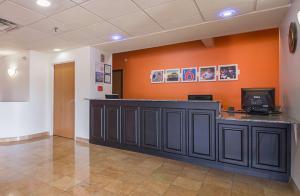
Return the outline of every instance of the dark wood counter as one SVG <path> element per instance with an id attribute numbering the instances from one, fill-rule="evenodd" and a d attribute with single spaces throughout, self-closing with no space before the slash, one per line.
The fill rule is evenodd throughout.
<path id="1" fill-rule="evenodd" d="M 235 119 L 224 118 L 224 115 L 220 115 L 220 106 L 219 102 L 207 101 L 163 101 L 141 100 L 90 100 L 90 142 L 96 144 L 141 152 L 170 158 L 241 173 L 284 181 L 288 181 L 290 177 L 291 131 L 291 123 L 282 121 L 280 123 L 273 122 L 247 121 L 239 121 Z"/>

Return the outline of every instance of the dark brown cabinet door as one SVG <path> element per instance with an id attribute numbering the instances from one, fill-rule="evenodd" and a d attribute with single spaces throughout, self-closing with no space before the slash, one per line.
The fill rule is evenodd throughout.
<path id="1" fill-rule="evenodd" d="M 215 154 L 215 115 L 214 111 L 204 110 L 189 110 L 189 124 L 188 128 L 189 134 L 189 145 L 188 153 L 189 151 L 189 156 L 199 158 L 214 160 L 216 159 Z"/>
<path id="2" fill-rule="evenodd" d="M 105 130 L 106 142 L 109 143 L 116 143 L 114 144 L 120 143 L 120 107 L 116 106 L 109 106 L 109 105 L 105 107 Z"/>
<path id="3" fill-rule="evenodd" d="M 161 109 L 159 108 L 141 108 L 141 147 L 156 150 L 161 150 Z"/>
<path id="4" fill-rule="evenodd" d="M 138 107 L 131 107 L 123 106 L 122 109 L 122 124 L 121 134 L 122 136 L 122 144 L 130 146 L 134 146 L 138 147 L 139 145 L 139 111 Z"/>
<path id="5" fill-rule="evenodd" d="M 287 130 L 283 128 L 259 127 L 252 127 L 252 167 L 254 168 L 280 172 L 287 172 Z"/>
<path id="6" fill-rule="evenodd" d="M 248 140 L 249 140 L 248 126 L 235 125 L 225 124 L 219 124 L 218 131 L 219 153 L 218 152 L 219 160 L 220 162 L 232 164 L 244 166 L 248 166 L 249 164 L 249 147 L 248 149 L 249 144 Z"/>
<path id="7" fill-rule="evenodd" d="M 163 151 L 177 154 L 186 155 L 186 127 L 185 118 L 186 118 L 184 109 L 163 109 Z"/>
<path id="8" fill-rule="evenodd" d="M 105 139 L 104 130 L 104 106 L 96 103 L 92 102 L 90 106 L 90 139 L 91 143 L 95 143 L 98 144 L 103 143 Z"/>

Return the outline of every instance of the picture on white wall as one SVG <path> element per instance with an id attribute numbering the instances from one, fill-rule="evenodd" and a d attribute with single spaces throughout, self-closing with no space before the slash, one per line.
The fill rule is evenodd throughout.
<path id="1" fill-rule="evenodd" d="M 238 69 L 238 65 L 236 64 L 232 64 L 230 65 L 220 65 L 219 68 L 219 80 L 222 81 L 227 81 L 238 80 L 239 71 Z"/>
<path id="2" fill-rule="evenodd" d="M 200 67 L 199 70 L 199 81 L 201 82 L 205 81 L 207 82 L 212 81 L 216 81 L 217 79 L 217 67 L 215 66 L 207 66 L 203 67 Z"/>

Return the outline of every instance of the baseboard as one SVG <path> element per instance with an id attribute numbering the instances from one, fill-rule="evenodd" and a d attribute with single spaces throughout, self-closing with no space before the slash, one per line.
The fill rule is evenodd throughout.
<path id="1" fill-rule="evenodd" d="M 0 143 L 18 142 L 19 141 L 29 140 L 43 137 L 49 136 L 49 132 L 40 132 L 42 133 L 33 134 L 24 136 L 16 137 L 4 138 L 0 138 Z"/>
<path id="2" fill-rule="evenodd" d="M 294 192 L 299 193 L 300 195 L 300 191 L 297 186 L 293 179 L 291 177 L 290 184 L 292 185 Z"/>
<path id="3" fill-rule="evenodd" d="M 78 137 L 76 137 L 75 140 L 76 142 L 83 143 L 89 143 L 89 139 Z"/>

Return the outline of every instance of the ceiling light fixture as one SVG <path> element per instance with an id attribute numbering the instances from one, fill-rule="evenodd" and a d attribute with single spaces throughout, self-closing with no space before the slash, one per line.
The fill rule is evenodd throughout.
<path id="1" fill-rule="evenodd" d="M 122 38 L 122 36 L 120 35 L 113 35 L 111 38 L 116 41 L 123 39 Z"/>
<path id="2" fill-rule="evenodd" d="M 15 78 L 17 74 L 17 68 L 14 66 L 10 67 L 7 71 L 7 72 L 10 78 Z"/>
<path id="3" fill-rule="evenodd" d="M 38 5 L 42 7 L 49 7 L 51 4 L 52 3 L 48 0 L 37 0 L 36 3 Z"/>
<path id="4" fill-rule="evenodd" d="M 222 10 L 219 14 L 219 16 L 222 18 L 226 18 L 231 17 L 235 15 L 236 15 L 237 11 L 234 9 L 226 9 Z"/>
<path id="5" fill-rule="evenodd" d="M 63 50 L 59 48 L 58 48 L 53 49 L 54 52 L 59 52 Z"/>
<path id="6" fill-rule="evenodd" d="M 300 12 L 299 10 L 297 14 L 298 22 L 300 25 Z"/>

